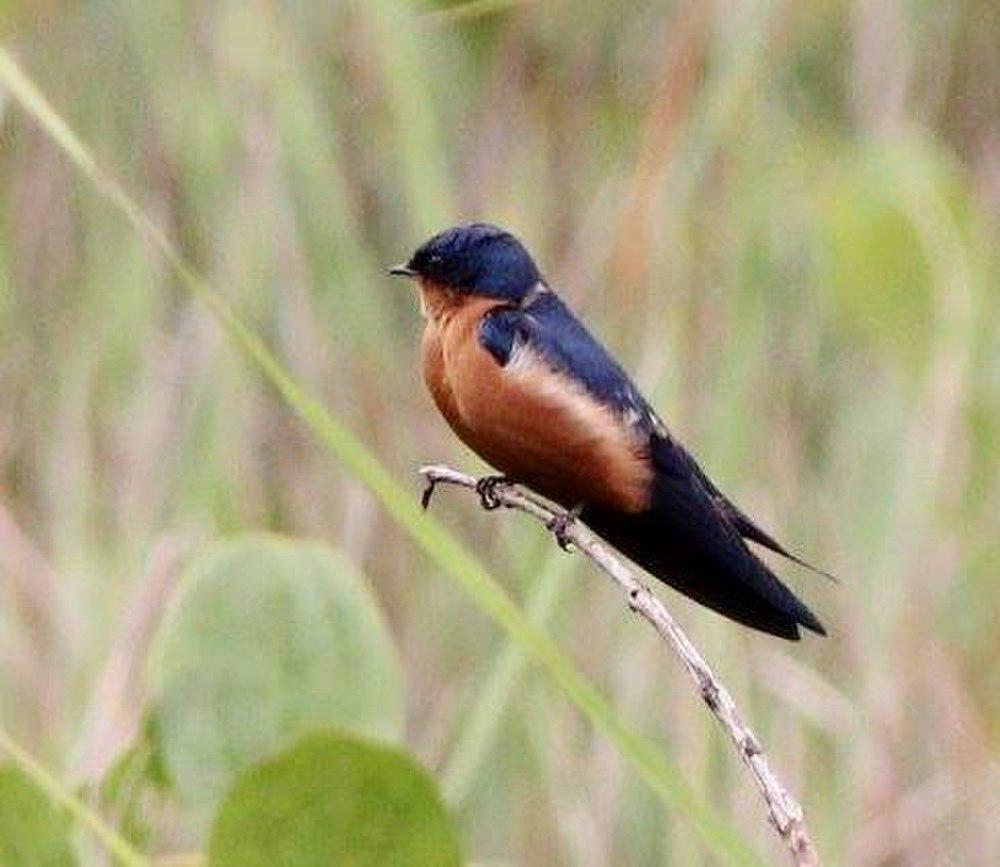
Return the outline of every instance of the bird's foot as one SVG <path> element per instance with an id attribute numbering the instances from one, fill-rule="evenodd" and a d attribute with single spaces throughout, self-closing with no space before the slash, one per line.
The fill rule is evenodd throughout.
<path id="1" fill-rule="evenodd" d="M 569 531 L 576 521 L 582 511 L 583 505 L 579 504 L 568 511 L 558 513 L 546 522 L 547 529 L 553 533 L 557 543 L 562 550 L 567 552 L 571 550 L 572 541 L 568 536 Z"/>
<path id="2" fill-rule="evenodd" d="M 480 498 L 482 507 L 486 510 L 494 510 L 503 505 L 497 490 L 512 485 L 510 478 L 504 475 L 488 475 L 478 479 L 475 489 Z"/>

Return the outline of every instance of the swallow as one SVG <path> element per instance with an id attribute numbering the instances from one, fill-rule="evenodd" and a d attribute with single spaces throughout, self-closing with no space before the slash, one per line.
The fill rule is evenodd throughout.
<path id="1" fill-rule="evenodd" d="M 791 641 L 800 639 L 800 627 L 825 635 L 823 624 L 749 547 L 749 541 L 814 570 L 773 538 L 721 492 L 669 430 L 620 365 L 549 286 L 525 247 L 509 232 L 488 224 L 475 223 L 449 228 L 422 244 L 404 264 L 390 269 L 390 274 L 415 280 L 426 324 L 422 342 L 423 375 L 435 404 L 459 438 L 502 474 L 495 478 L 523 485 L 567 509 L 567 520 L 578 520 L 640 567 L 688 597 L 741 624 Z"/>

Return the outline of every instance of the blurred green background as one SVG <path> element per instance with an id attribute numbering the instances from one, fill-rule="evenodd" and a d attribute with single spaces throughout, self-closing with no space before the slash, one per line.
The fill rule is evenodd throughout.
<path id="1" fill-rule="evenodd" d="M 84 140 L 198 269 L 252 321 L 285 363 L 419 496 L 418 465 L 436 460 L 483 472 L 434 411 L 416 365 L 421 326 L 414 295 L 383 274 L 432 232 L 465 218 L 500 223 L 524 238 L 550 281 L 615 352 L 721 487 L 793 548 L 842 577 L 841 587 L 791 567 L 780 569 L 828 626 L 831 637 L 790 646 L 722 621 L 664 589 L 662 595 L 729 686 L 795 793 L 829 864 L 936 865 L 1000 862 L 1000 233 L 1000 8 L 993 0 L 935 3 L 922 0 L 524 3 L 242 2 L 5 0 L 0 6 L 4 42 Z M 0 91 L 0 714 L 5 725 L 70 783 L 102 774 L 144 716 L 148 648 L 185 564 L 209 541 L 242 530 L 268 530 L 329 541 L 362 572 L 386 615 L 406 681 L 404 743 L 439 780 L 470 859 L 481 865 L 716 864 L 682 816 L 665 808 L 546 678 L 520 666 L 502 636 L 347 476 L 237 353 L 200 303 L 27 117 Z M 441 492 L 432 509 L 473 547 L 634 727 L 658 741 L 691 783 L 771 861 L 784 858 L 749 781 L 674 661 L 587 562 L 560 554 L 537 525 L 514 515 L 484 515 L 470 497 Z M 147 808 L 149 852 L 201 848 L 203 838 L 166 806 Z"/>

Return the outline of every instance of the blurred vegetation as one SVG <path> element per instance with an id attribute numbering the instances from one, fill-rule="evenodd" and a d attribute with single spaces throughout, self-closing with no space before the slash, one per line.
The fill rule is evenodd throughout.
<path id="1" fill-rule="evenodd" d="M 334 864 L 380 867 L 394 865 L 420 867 L 458 867 L 461 863 L 457 841 L 430 779 L 404 754 L 343 737 L 320 734 L 305 738 L 296 747 L 248 774 L 231 790 L 212 835 L 209 852 L 211 863 L 261 867 L 283 864 L 318 867 Z"/>
<path id="2" fill-rule="evenodd" d="M 1000 858 L 1000 669 L 1000 540 L 1000 9 L 990 0 L 934 4 L 903 0 L 788 2 L 487 3 L 415 6 L 389 0 L 360 3 L 5 0 L 0 9 L 5 41 L 62 114 L 200 271 L 250 319 L 284 361 L 417 496 L 416 466 L 435 459 L 482 468 L 452 437 L 425 395 L 416 363 L 420 326 L 414 299 L 383 274 L 430 232 L 461 219 L 490 219 L 522 235 L 551 281 L 607 341 L 722 487 L 792 546 L 844 578 L 839 588 L 782 568 L 831 628 L 831 638 L 792 647 L 742 630 L 663 591 L 741 703 L 801 801 L 827 861 L 855 865 L 992 863 Z M 480 864 L 714 863 L 682 813 L 664 808 L 616 753 L 422 555 L 234 351 L 201 304 L 39 130 L 0 92 L 0 720 L 69 784 L 104 794 L 129 773 L 119 761 L 156 699 L 146 660 L 180 573 L 213 538 L 261 528 L 329 541 L 361 573 L 385 613 L 403 670 L 406 745 L 441 781 L 467 855 Z M 485 517 L 465 498 L 443 496 L 432 507 L 499 574 L 628 720 L 679 762 L 686 779 L 772 861 L 783 857 L 741 770 L 672 661 L 585 563 L 561 556 L 536 528 L 512 516 Z M 140 813 L 119 826 L 147 852 L 205 849 L 205 825 L 150 791 Z M 134 764 L 171 763 L 155 750 Z M 25 784 L 4 770 L 5 793 Z"/>

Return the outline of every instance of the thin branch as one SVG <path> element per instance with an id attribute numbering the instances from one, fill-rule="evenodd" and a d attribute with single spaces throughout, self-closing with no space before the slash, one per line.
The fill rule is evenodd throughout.
<path id="1" fill-rule="evenodd" d="M 578 521 L 564 522 L 560 513 L 540 499 L 512 485 L 499 483 L 480 496 L 489 508 L 501 505 L 527 513 L 556 531 L 560 543 L 569 542 L 594 562 L 616 582 L 626 594 L 630 609 L 645 618 L 674 651 L 697 688 L 704 702 L 725 730 L 734 744 L 741 760 L 750 772 L 766 804 L 770 822 L 789 849 L 797 867 L 819 867 L 820 859 L 807 830 L 802 808 L 771 768 L 761 744 L 742 718 L 731 696 L 658 598 L 610 548 Z M 424 466 L 420 471 L 429 485 L 422 498 L 426 507 L 437 484 L 447 484 L 478 491 L 476 478 L 444 466 Z"/>

